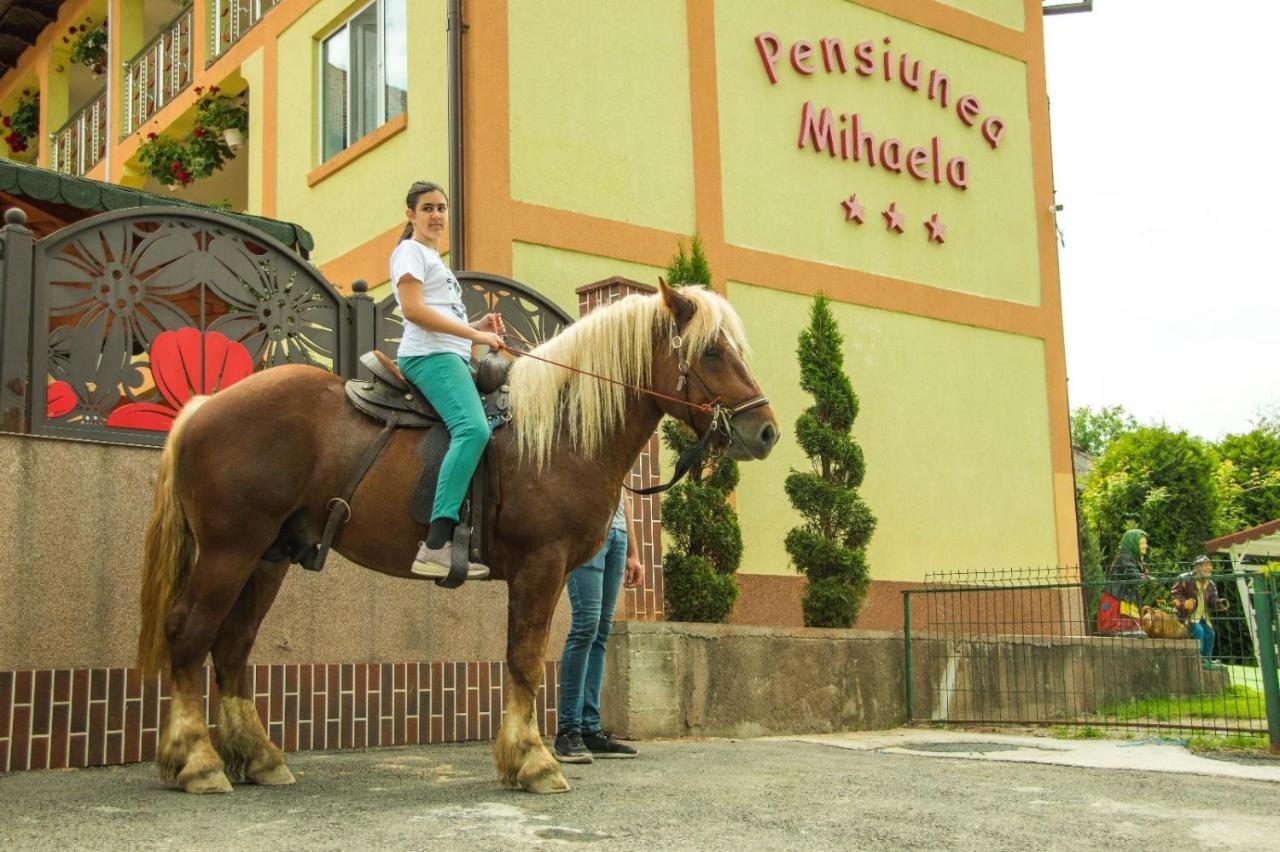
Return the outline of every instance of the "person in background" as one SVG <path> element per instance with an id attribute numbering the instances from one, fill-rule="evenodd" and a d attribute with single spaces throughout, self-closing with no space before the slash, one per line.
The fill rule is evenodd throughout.
<path id="1" fill-rule="evenodd" d="M 1096 623 L 1096 633 L 1111 635 L 1145 635 L 1141 627 L 1138 595 L 1140 582 L 1147 579 L 1143 566 L 1143 559 L 1149 547 L 1147 535 L 1142 529 L 1131 529 L 1123 534 L 1116 556 L 1108 573 L 1108 582 L 1101 597 Z"/>
<path id="2" fill-rule="evenodd" d="M 628 518 L 635 519 L 628 496 L 621 494 L 602 548 L 591 561 L 571 572 L 567 584 L 572 611 L 571 624 L 561 660 L 557 726 L 553 754 L 561 763 L 593 763 L 595 758 L 632 758 L 638 754 L 635 749 L 616 740 L 601 728 L 599 701 L 604 675 L 605 654 L 620 586 L 635 587 L 644 583 L 644 569 L 639 556 L 639 535 L 628 535 Z"/>
<path id="3" fill-rule="evenodd" d="M 1203 668 L 1211 670 L 1222 670 L 1226 668 L 1221 662 L 1211 659 L 1217 634 L 1212 626 L 1211 613 L 1226 611 L 1230 602 L 1220 596 L 1215 584 L 1210 578 L 1213 572 L 1213 565 L 1208 556 L 1200 556 L 1194 562 L 1191 570 L 1179 576 L 1172 590 L 1178 617 L 1186 627 L 1188 636 L 1199 641 Z"/>

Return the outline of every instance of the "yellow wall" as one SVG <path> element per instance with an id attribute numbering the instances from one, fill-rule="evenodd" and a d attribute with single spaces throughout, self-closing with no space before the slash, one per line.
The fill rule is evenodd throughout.
<path id="1" fill-rule="evenodd" d="M 1023 0 L 939 0 L 937 1 L 1017 30 L 1023 30 L 1025 26 L 1025 13 Z"/>
<path id="2" fill-rule="evenodd" d="M 687 234 L 694 229 L 693 173 L 685 0 L 653 0 L 640 4 L 599 3 L 592 0 L 561 0 L 550 15 L 546 4 L 512 1 L 509 12 L 511 181 L 512 197 L 523 201 Z"/>
<path id="3" fill-rule="evenodd" d="M 873 580 L 919 580 L 928 571 L 1057 564 L 1057 551 L 1050 457 L 1043 346 L 1039 340 L 834 302 L 832 307 L 844 337 L 845 368 L 862 405 L 854 430 L 868 463 L 862 495 L 880 521 L 868 553 Z M 770 459 L 742 464 L 738 501 L 745 543 L 743 573 L 792 573 L 782 542 L 788 529 L 800 523 L 782 488 L 790 469 L 807 469 L 808 462 L 793 439 L 795 418 L 813 401 L 800 387 L 795 351 L 799 333 L 807 324 L 810 299 L 732 282 L 729 297 L 744 320 L 754 353 L 749 363 L 780 420 L 784 435 Z"/>
<path id="4" fill-rule="evenodd" d="M 445 0 L 412 0 L 408 3 L 409 51 L 408 128 L 310 188 L 306 176 L 319 164 L 319 39 L 353 10 L 350 0 L 320 0 L 281 35 L 278 45 L 277 198 L 276 218 L 302 223 L 315 237 L 314 261 L 319 264 L 371 240 L 403 219 L 403 195 L 413 180 L 426 179 L 448 184 Z"/>
<path id="5" fill-rule="evenodd" d="M 639 282 L 656 286 L 661 269 L 636 263 L 526 243 L 513 244 L 514 278 L 532 287 L 564 309 L 575 321 L 579 315 L 579 300 L 574 289 L 618 274 Z"/>
<path id="6" fill-rule="evenodd" d="M 717 68 L 726 239 L 729 243 L 838 265 L 944 288 L 1030 304 L 1039 303 L 1039 277 L 1025 64 L 907 22 L 840 0 L 799 4 L 782 0 L 737 0 L 716 5 Z M 963 155 L 969 162 L 969 187 L 966 191 L 859 163 L 797 147 L 802 106 L 807 101 L 838 113 L 855 111 L 878 141 L 895 136 L 906 146 L 929 146 L 934 135 L 941 138 L 945 158 Z M 815 62 L 818 72 L 806 77 L 793 70 L 786 55 L 793 41 L 840 37 L 849 51 L 860 40 L 875 40 L 878 49 L 884 36 L 891 37 L 895 60 L 902 50 L 922 60 L 923 87 L 917 92 L 879 76 L 863 77 L 853 72 L 826 74 L 819 51 Z M 953 100 L 969 92 L 979 98 L 984 116 L 994 112 L 1008 122 L 1002 143 L 994 151 L 975 127 L 966 127 L 956 115 Z M 777 85 L 771 85 L 753 39 L 764 30 L 772 30 L 782 42 Z M 952 107 L 944 110 L 926 96 L 927 77 L 933 67 L 952 78 Z M 840 202 L 853 192 L 866 208 L 865 225 L 845 222 Z M 928 244 L 923 222 L 935 212 L 948 227 L 945 245 Z M 903 234 L 889 232 L 880 213 L 892 201 L 906 214 Z"/>

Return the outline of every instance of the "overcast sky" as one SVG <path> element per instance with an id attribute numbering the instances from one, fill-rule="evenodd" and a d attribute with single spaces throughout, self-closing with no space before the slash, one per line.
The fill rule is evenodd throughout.
<path id="1" fill-rule="evenodd" d="M 1249 430 L 1261 407 L 1280 405 L 1280 132 L 1279 12 L 1273 3 L 1133 0 L 1095 0 L 1095 11 L 1044 19 L 1055 181 L 1064 246 L 1059 246 L 1070 406 L 1122 404 L 1142 421 L 1160 421 L 1208 438 Z"/>

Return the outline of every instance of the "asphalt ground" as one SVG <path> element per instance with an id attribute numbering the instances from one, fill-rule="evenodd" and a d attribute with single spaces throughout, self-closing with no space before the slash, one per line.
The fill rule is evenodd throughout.
<path id="1" fill-rule="evenodd" d="M 828 744 L 771 740 L 686 740 L 639 743 L 640 758 L 564 767 L 572 792 L 542 797 L 501 789 L 495 778 L 488 742 L 290 755 L 296 786 L 271 788 L 238 785 L 231 795 L 192 797 L 162 786 L 152 765 L 0 775 L 0 847 L 11 849 L 439 849 L 492 850 L 608 847 L 612 849 L 1076 849 L 1174 850 L 1207 848 L 1280 849 L 1280 784 L 1186 774 L 1082 768 L 953 758 L 833 747 Z"/>

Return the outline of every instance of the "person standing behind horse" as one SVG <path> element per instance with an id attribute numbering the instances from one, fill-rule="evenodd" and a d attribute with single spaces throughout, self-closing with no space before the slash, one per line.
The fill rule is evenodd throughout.
<path id="1" fill-rule="evenodd" d="M 1202 555 L 1194 561 L 1191 571 L 1181 574 L 1172 589 L 1178 617 L 1186 627 L 1188 636 L 1199 641 L 1203 668 L 1211 670 L 1222 670 L 1226 668 L 1221 662 L 1212 659 L 1216 635 L 1212 622 L 1212 613 L 1224 611 L 1229 608 L 1229 602 L 1220 596 L 1215 583 L 1210 579 L 1213 572 L 1213 565 L 1209 557 Z"/>
<path id="2" fill-rule="evenodd" d="M 1138 583 L 1148 578 L 1142 567 L 1142 560 L 1149 547 L 1147 535 L 1142 529 L 1131 529 L 1123 534 L 1118 551 L 1108 573 L 1108 582 L 1101 597 L 1097 618 L 1096 629 L 1099 634 L 1143 634 L 1140 620 Z"/>
<path id="3" fill-rule="evenodd" d="M 634 518 L 634 512 L 629 510 L 630 499 L 621 494 L 603 546 L 591 561 L 571 572 L 567 584 L 572 611 L 571 624 L 561 659 L 557 733 L 552 754 L 562 763 L 592 763 L 594 758 L 628 758 L 636 756 L 637 750 L 619 742 L 601 728 L 599 701 L 604 674 L 605 654 L 620 586 L 635 587 L 643 583 L 644 571 L 638 552 L 638 536 L 628 534 L 628 517 Z"/>
<path id="4" fill-rule="evenodd" d="M 420 390 L 442 418 L 450 435 L 450 444 L 439 470 L 427 539 L 421 543 L 411 571 L 416 575 L 441 579 L 449 574 L 452 536 L 469 483 L 492 433 L 469 368 L 472 344 L 485 345 L 496 351 L 504 347 L 501 335 L 505 330 L 499 315 L 490 314 L 469 326 L 460 285 L 441 259 L 438 246 L 448 226 L 448 200 L 440 185 L 420 180 L 411 186 L 406 197 L 407 224 L 390 259 L 390 284 L 405 321 L 396 361 L 405 378 Z M 467 576 L 471 578 L 488 576 L 488 567 L 472 564 Z"/>

